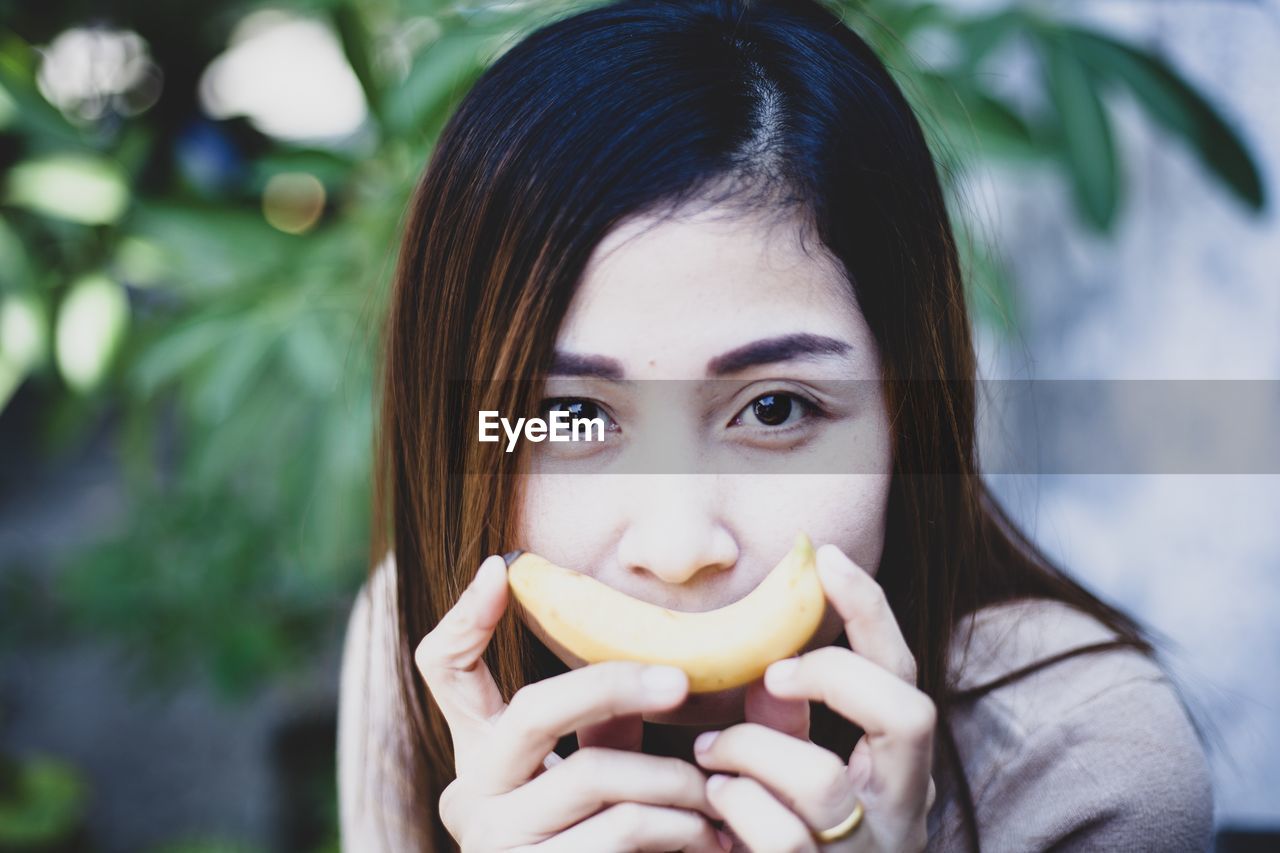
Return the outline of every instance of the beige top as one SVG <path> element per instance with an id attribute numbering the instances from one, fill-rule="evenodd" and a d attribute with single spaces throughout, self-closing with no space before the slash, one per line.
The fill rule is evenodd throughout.
<path id="1" fill-rule="evenodd" d="M 1082 850 L 1204 851 L 1211 847 L 1213 807 L 1209 771 L 1203 750 L 1173 688 L 1156 665 L 1139 653 L 1120 649 L 1068 659 L 993 691 L 952 715 L 952 727 L 973 793 L 983 851 Z M 360 593 L 353 608 L 343 656 L 338 724 L 338 774 L 341 839 L 343 851 L 408 851 L 393 807 L 400 786 L 396 782 L 407 745 L 396 707 L 390 654 L 394 631 L 394 562 L 389 559 Z M 977 685 L 1053 653 L 1112 638 L 1099 622 L 1065 605 L 1037 600 L 989 608 L 978 613 L 969 654 L 958 648 L 953 662 L 963 686 Z M 967 850 L 958 804 L 944 774 L 935 772 L 939 795 L 928 817 L 929 851 Z"/>
<path id="2" fill-rule="evenodd" d="M 974 800 L 983 851 L 1078 850 L 1206 851 L 1212 847 L 1213 803 L 1210 772 L 1204 751 L 1171 683 L 1150 657 L 1126 648 L 1068 658 L 995 690 L 950 717 Z M 1115 638 L 1100 622 L 1067 605 L 1046 601 L 1024 601 L 985 609 L 975 615 L 973 641 L 966 658 L 958 647 L 952 660 L 962 688 L 987 683 L 1007 672 L 1070 649 Z M 928 820 L 930 851 L 966 850 L 957 801 L 943 774 L 934 773 L 940 790 Z"/>

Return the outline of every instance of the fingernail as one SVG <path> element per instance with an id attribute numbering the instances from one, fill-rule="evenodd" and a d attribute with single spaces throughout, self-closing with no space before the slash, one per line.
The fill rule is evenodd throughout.
<path id="1" fill-rule="evenodd" d="M 702 753 L 709 749 L 719 733 L 718 731 L 707 731 L 698 735 L 694 742 L 694 748 L 696 752 Z"/>
<path id="2" fill-rule="evenodd" d="M 494 555 L 495 558 L 493 559 L 495 575 L 501 578 L 505 581 L 509 564 L 505 562 L 505 557 L 500 555 Z"/>
<path id="3" fill-rule="evenodd" d="M 715 832 L 722 849 L 728 853 L 733 850 L 733 842 L 731 837 L 722 830 L 717 829 Z"/>
<path id="4" fill-rule="evenodd" d="M 499 576 L 505 576 L 505 563 L 500 563 L 491 556 L 484 561 L 477 573 L 476 578 L 477 583 L 484 585 L 489 585 L 494 584 Z"/>
<path id="5" fill-rule="evenodd" d="M 728 777 L 723 774 L 714 774 L 707 780 L 707 789 L 711 792 L 717 792 L 728 781 Z"/>
<path id="6" fill-rule="evenodd" d="M 779 686 L 793 680 L 799 665 L 798 660 L 791 658 L 772 663 L 766 671 L 766 681 Z"/>
<path id="7" fill-rule="evenodd" d="M 640 676 L 644 687 L 651 693 L 660 698 L 666 698 L 678 695 L 684 690 L 687 683 L 687 677 L 681 669 L 671 666 L 660 665 L 647 667 Z"/>
<path id="8" fill-rule="evenodd" d="M 855 565 L 846 557 L 834 547 L 827 548 L 825 545 L 818 553 L 817 563 L 819 570 L 824 570 L 830 573 L 835 578 L 841 580 L 850 580 L 855 570 Z"/>

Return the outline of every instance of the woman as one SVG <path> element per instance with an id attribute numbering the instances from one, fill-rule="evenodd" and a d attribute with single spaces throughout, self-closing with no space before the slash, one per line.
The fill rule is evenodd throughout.
<path id="1" fill-rule="evenodd" d="M 1204 752 L 1141 627 L 1067 578 L 1013 526 L 981 482 L 975 450 L 974 358 L 956 251 L 934 165 L 915 117 L 883 66 L 858 37 L 814 0 L 634 2 L 587 10 L 541 28 L 505 53 L 475 84 L 447 125 L 412 200 L 386 330 L 373 571 L 352 613 L 341 681 L 339 769 L 343 847 L 353 850 L 858 850 L 1205 849 L 1213 809 Z M 779 668 L 741 689 L 690 697 L 681 672 L 664 691 L 631 662 L 584 665 L 511 606 L 500 554 L 520 547 L 672 610 L 702 611 L 732 603 L 755 587 L 800 531 L 814 539 L 829 610 L 788 681 Z M 478 412 L 514 417 L 562 410 L 603 421 L 599 443 L 480 443 Z"/>

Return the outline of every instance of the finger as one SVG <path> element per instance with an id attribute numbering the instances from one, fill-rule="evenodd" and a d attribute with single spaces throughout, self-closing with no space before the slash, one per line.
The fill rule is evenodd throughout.
<path id="1" fill-rule="evenodd" d="M 657 853 L 673 850 L 692 851 L 696 853 L 724 853 L 707 818 L 693 812 L 672 808 L 629 802 L 623 802 L 613 806 L 540 843 L 520 849 L 542 853 L 580 853 L 584 851 L 611 850 L 643 851 Z"/>
<path id="2" fill-rule="evenodd" d="M 816 554 L 818 572 L 829 599 L 843 620 L 851 649 L 912 685 L 917 684 L 917 665 L 881 587 L 872 576 L 846 556 L 837 546 L 827 543 L 818 548 Z"/>
<path id="3" fill-rule="evenodd" d="M 454 605 L 422 640 L 415 649 L 415 662 L 431 694 L 449 725 L 459 768 L 478 740 L 491 728 L 493 719 L 506 707 L 502 695 L 482 657 L 508 601 L 504 558 L 494 554 L 482 562 L 475 576 Z"/>
<path id="4" fill-rule="evenodd" d="M 684 699 L 688 688 L 688 678 L 680 669 L 668 666 L 649 666 L 636 662 L 619 660 L 594 663 L 525 686 L 518 691 L 493 728 L 489 741 L 476 768 L 479 788 L 491 795 L 506 793 L 527 781 L 562 736 L 577 729 L 620 716 L 670 708 Z M 664 682 L 650 676 L 667 676 L 672 680 Z"/>
<path id="5" fill-rule="evenodd" d="M 802 740 L 809 740 L 811 708 L 807 699 L 794 699 L 775 696 L 766 689 L 762 677 L 750 683 L 745 693 L 744 704 L 744 721 L 752 723 L 757 723 Z"/>
<path id="6" fill-rule="evenodd" d="M 888 798 L 897 808 L 909 809 L 924 801 L 932 758 L 933 733 L 936 723 L 936 708 L 928 696 L 895 675 L 850 650 L 830 645 L 798 657 L 776 662 L 765 671 L 765 684 L 770 691 L 783 696 L 797 697 L 802 696 L 822 702 L 863 729 L 872 766 L 869 795 Z"/>
<path id="7" fill-rule="evenodd" d="M 758 724 L 742 723 L 718 732 L 704 733 L 695 743 L 695 760 L 704 768 L 752 777 L 768 789 L 773 796 L 812 827 L 823 827 L 835 824 L 855 807 L 857 792 L 849 776 L 844 761 L 829 750 L 807 740 L 801 740 Z"/>
<path id="8" fill-rule="evenodd" d="M 604 806 L 626 801 L 688 809 L 718 820 L 722 818 L 706 798 L 705 777 L 697 767 L 679 759 L 594 747 L 579 750 L 552 769 L 504 796 L 515 812 L 542 817 L 546 823 L 539 829 L 548 833 L 557 832 L 597 812 Z"/>
<path id="9" fill-rule="evenodd" d="M 865 790 L 870 784 L 872 768 L 872 762 L 869 747 L 870 741 L 864 736 L 859 739 L 852 753 L 848 766 L 850 778 L 857 790 Z"/>
<path id="10" fill-rule="evenodd" d="M 810 830 L 802 819 L 780 802 L 756 780 L 748 777 L 732 777 L 716 774 L 707 781 L 709 800 L 724 814 L 726 824 L 748 849 L 754 851 L 787 851 L 797 853 L 815 853 L 817 847 Z"/>

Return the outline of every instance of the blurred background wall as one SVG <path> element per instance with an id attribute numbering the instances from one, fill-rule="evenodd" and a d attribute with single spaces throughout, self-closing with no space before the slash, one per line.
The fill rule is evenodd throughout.
<path id="1" fill-rule="evenodd" d="M 997 169 L 988 190 L 995 229 L 1014 269 L 1021 339 L 1014 347 L 988 339 L 987 376 L 1006 378 L 1145 380 L 1280 380 L 1280 223 L 1273 204 L 1257 217 L 1217 190 L 1186 149 L 1156 132 L 1130 101 L 1116 102 L 1117 141 L 1129 186 L 1124 210 L 1106 238 L 1063 225 L 1069 214 L 1051 175 L 1015 178 Z M 1271 473 L 997 476 L 991 480 L 1040 541 L 1087 581 L 1167 635 L 1183 688 L 1222 740 L 1214 758 L 1220 823 L 1258 828 L 1280 826 L 1280 629 L 1274 615 L 1280 590 L 1280 475 Z M 1280 3 L 1096 2 L 1080 4 L 1079 18 L 1138 43 L 1153 45 L 1234 119 L 1262 167 L 1269 203 L 1280 194 L 1280 113 L 1274 107 L 1280 75 Z M 1268 430 L 1279 424 L 1280 396 L 1273 383 L 1263 393 L 1269 400 Z"/>
<path id="2" fill-rule="evenodd" d="M 427 0 L 298 0 L 180 4 L 67 1 L 0 5 L 0 675 L 0 849 L 179 850 L 334 848 L 333 731 L 339 645 L 347 609 L 365 567 L 371 345 L 406 197 L 457 97 L 506 43 L 568 5 Z M 920 107 L 944 167 L 964 242 L 984 377 L 1108 379 L 1280 379 L 1280 232 L 1275 211 L 1280 157 L 1280 3 L 1134 0 L 1076 3 L 912 2 L 831 3 L 885 55 Z M 1174 671 L 1219 738 L 1214 757 L 1221 850 L 1264 849 L 1280 826 L 1280 623 L 1268 616 L 1280 601 L 1280 477 L 1269 475 L 1027 473 L 992 475 L 990 479 L 1036 537 L 1093 585 L 1169 636 Z M 984 455 L 1034 450 L 1026 411 L 986 423 Z"/>

